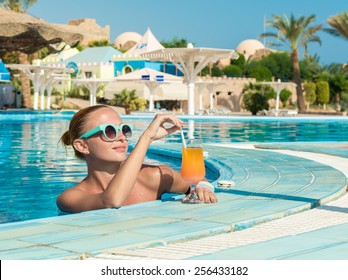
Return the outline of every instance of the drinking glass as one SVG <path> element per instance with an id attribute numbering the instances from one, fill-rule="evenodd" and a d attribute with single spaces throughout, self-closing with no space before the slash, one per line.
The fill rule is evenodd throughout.
<path id="1" fill-rule="evenodd" d="M 181 174 L 184 179 L 190 184 L 190 195 L 181 202 L 186 203 L 196 204 L 201 202 L 200 201 L 196 193 L 196 186 L 198 182 L 204 179 L 205 175 L 205 168 L 203 154 L 202 139 L 192 139 L 188 141 L 187 146 L 182 148 L 182 155 Z"/>

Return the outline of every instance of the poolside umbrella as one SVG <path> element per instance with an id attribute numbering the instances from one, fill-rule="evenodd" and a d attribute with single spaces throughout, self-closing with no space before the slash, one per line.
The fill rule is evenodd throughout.
<path id="1" fill-rule="evenodd" d="M 143 88 L 138 87 L 140 93 L 140 97 L 144 98 L 149 100 L 149 111 L 154 111 L 154 100 L 187 100 L 186 92 L 183 92 L 183 86 L 182 82 L 183 78 L 163 72 L 159 71 L 149 68 L 143 68 L 121 76 L 116 77 L 116 86 L 118 86 L 122 83 L 126 85 L 127 81 L 131 84 L 133 89 L 135 83 L 145 85 L 148 91 L 148 95 Z M 110 84 L 109 90 L 114 85 Z M 127 89 L 127 86 L 123 87 Z"/>
<path id="2" fill-rule="evenodd" d="M 0 55 L 7 51 L 18 51 L 29 54 L 33 53 L 44 47 L 54 47 L 54 45 L 63 42 L 69 45 L 74 45 L 83 39 L 83 35 L 74 32 L 67 27 L 65 28 L 59 25 L 50 24 L 40 19 L 34 17 L 27 14 L 14 12 L 8 9 L 0 8 Z"/>

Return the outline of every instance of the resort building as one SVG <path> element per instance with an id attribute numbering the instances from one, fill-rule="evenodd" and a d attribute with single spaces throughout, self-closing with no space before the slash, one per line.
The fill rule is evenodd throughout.
<path id="1" fill-rule="evenodd" d="M 251 59 L 255 59 L 257 55 L 258 58 L 259 57 L 261 53 L 266 51 L 268 50 L 264 45 L 264 44 L 257 40 L 253 39 L 248 39 L 239 43 L 237 47 L 236 46 L 236 51 L 244 55 L 246 60 Z"/>
<path id="2" fill-rule="evenodd" d="M 107 99 L 112 99 L 115 93 L 119 92 L 125 87 L 130 90 L 135 89 L 138 95 L 148 100 L 152 89 L 154 96 L 154 102 L 159 101 L 163 104 L 167 97 L 170 104 L 174 101 L 180 102 L 180 108 L 185 112 L 187 105 L 187 89 L 184 84 L 172 83 L 160 83 L 152 88 L 141 82 L 141 77 L 120 82 L 117 78 L 129 75 L 134 72 L 138 73 L 142 70 L 151 69 L 166 74 L 182 77 L 183 75 L 171 62 L 151 61 L 141 55 L 153 51 L 165 48 L 154 35 L 148 27 L 143 36 L 135 32 L 124 32 L 117 37 L 114 42 L 114 47 L 99 47 L 87 48 L 79 53 L 77 49 L 67 47 L 59 53 L 48 56 L 40 62 L 42 65 L 63 66 L 73 63 L 77 65 L 78 71 L 76 78 L 81 79 L 109 79 L 114 81 L 106 83 L 105 89 L 100 93 Z M 243 89 L 246 84 L 257 82 L 255 79 L 245 78 L 198 76 L 196 81 L 198 85 L 195 89 L 195 107 L 197 111 L 218 110 L 241 112 Z M 69 20 L 69 25 L 74 31 L 82 33 L 84 36 L 83 45 L 92 40 L 98 40 L 109 39 L 110 30 L 108 26 L 102 28 L 92 19 Z M 243 54 L 246 59 L 258 59 L 272 52 L 259 41 L 254 39 L 247 39 L 238 44 L 236 51 Z M 66 84 L 71 89 L 71 84 L 62 82 L 56 85 L 58 91 L 66 90 Z M 228 58 L 217 63 L 220 68 L 231 64 Z M 65 84 L 65 88 L 60 84 Z"/>
<path id="3" fill-rule="evenodd" d="M 63 61 L 66 64 L 73 62 L 78 66 L 79 72 L 77 76 L 79 78 L 104 78 L 102 79 L 110 78 L 114 78 L 115 74 L 114 65 L 112 58 L 116 55 L 122 54 L 121 52 L 110 46 L 106 46 L 102 47 L 93 47 L 87 48 L 75 55 Z"/>
<path id="4" fill-rule="evenodd" d="M 125 32 L 121 34 L 115 39 L 114 44 L 115 48 L 123 52 L 125 52 L 132 48 L 135 45 L 142 39 L 142 35 L 138 34 L 140 33 L 132 32 Z"/>
<path id="5" fill-rule="evenodd" d="M 153 34 L 149 27 L 143 35 L 128 51 L 113 56 L 114 65 L 115 69 L 115 76 L 123 75 L 131 72 L 137 70 L 145 68 L 150 68 L 162 72 L 178 76 L 182 76 L 182 74 L 172 63 L 154 62 L 147 59 L 141 56 L 141 54 L 162 49 L 164 49 L 164 47 Z M 132 39 L 136 37 L 132 33 L 131 37 L 126 36 L 122 36 L 123 40 L 124 40 L 123 45 L 131 45 Z M 121 41 L 118 43 L 121 44 Z"/>
<path id="6" fill-rule="evenodd" d="M 49 66 L 50 65 L 55 65 L 57 64 L 64 63 L 64 61 L 75 55 L 79 53 L 79 50 L 76 48 L 71 48 L 70 46 L 66 45 L 62 51 L 55 53 L 49 55 L 38 62 L 36 61 L 33 63 L 40 63 L 40 64 Z"/>

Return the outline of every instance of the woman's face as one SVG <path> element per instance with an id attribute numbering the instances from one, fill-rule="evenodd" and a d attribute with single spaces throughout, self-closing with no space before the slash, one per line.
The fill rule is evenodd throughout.
<path id="1" fill-rule="evenodd" d="M 93 159 L 97 160 L 101 160 L 109 162 L 123 162 L 126 158 L 126 154 L 128 150 L 128 142 L 122 132 L 119 129 L 115 141 L 107 141 L 103 136 L 102 132 L 97 133 L 89 138 L 85 139 L 86 143 L 87 143 L 89 152 L 87 156 Z M 123 123 L 121 119 L 117 113 L 113 109 L 107 108 L 103 108 L 94 112 L 90 115 L 88 120 L 85 126 L 85 132 L 86 132 L 102 124 L 113 124 L 117 126 Z"/>

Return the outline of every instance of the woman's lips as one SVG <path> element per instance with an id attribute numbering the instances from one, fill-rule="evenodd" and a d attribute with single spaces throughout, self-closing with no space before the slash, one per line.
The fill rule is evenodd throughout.
<path id="1" fill-rule="evenodd" d="M 113 147 L 112 149 L 117 151 L 120 152 L 125 152 L 126 151 L 126 147 L 122 146 L 116 146 L 118 147 Z"/>

